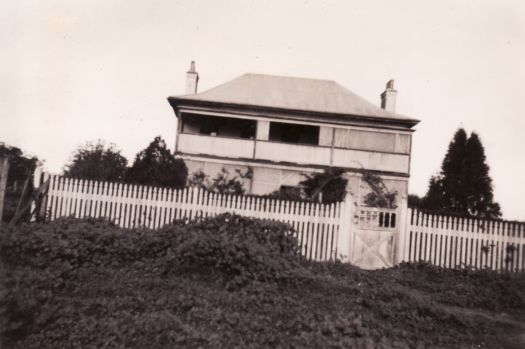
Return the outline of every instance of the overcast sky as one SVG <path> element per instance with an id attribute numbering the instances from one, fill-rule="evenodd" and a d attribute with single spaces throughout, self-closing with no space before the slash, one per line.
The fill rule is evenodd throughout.
<path id="1" fill-rule="evenodd" d="M 501 204 L 505 218 L 524 220 L 525 124 L 525 1 L 420 1 L 151 1 L 114 0 L 54 1 L 16 1 L 0 2 L 0 140 L 44 159 L 49 171 L 60 172 L 75 148 L 87 141 L 102 139 L 117 144 L 129 161 L 157 135 L 164 137 L 172 149 L 175 141 L 175 117 L 165 97 L 184 93 L 185 74 L 191 60 L 195 60 L 200 77 L 199 92 L 249 72 L 334 80 L 377 105 L 386 82 L 393 77 L 398 91 L 397 112 L 420 119 L 413 140 L 411 193 L 425 194 L 430 176 L 438 171 L 452 136 L 459 126 L 478 133 L 484 145 L 494 184 L 495 199 Z"/>

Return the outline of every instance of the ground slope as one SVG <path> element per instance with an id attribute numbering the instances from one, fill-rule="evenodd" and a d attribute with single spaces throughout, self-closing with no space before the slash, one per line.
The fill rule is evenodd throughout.
<path id="1" fill-rule="evenodd" d="M 525 276 L 463 270 L 457 271 L 445 270 L 422 264 L 409 264 L 386 270 L 364 271 L 338 263 L 308 263 L 297 258 L 294 239 L 286 235 L 287 228 L 281 224 L 247 219 L 228 215 L 201 222 L 174 225 L 157 232 L 142 230 L 124 231 L 104 222 L 65 220 L 2 230 L 0 240 L 3 279 L 0 308 L 3 347 L 14 348 L 249 348 L 523 348 L 521 333 L 525 333 Z"/>

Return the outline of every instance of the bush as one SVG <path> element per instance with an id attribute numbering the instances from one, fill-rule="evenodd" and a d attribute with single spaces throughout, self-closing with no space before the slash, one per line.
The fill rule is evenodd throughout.
<path id="1" fill-rule="evenodd" d="M 168 256 L 170 260 L 169 267 L 173 268 L 182 266 L 202 270 L 211 268 L 215 271 L 220 271 L 232 285 L 243 285 L 251 281 L 292 281 L 306 271 L 300 267 L 299 260 L 298 241 L 290 235 L 291 229 L 288 225 L 278 222 L 243 217 L 235 215 L 225 214 L 213 218 L 205 219 L 187 223 L 183 221 L 177 223 L 185 227 L 179 231 L 178 241 L 169 247 Z M 161 230 L 160 234 L 167 236 L 173 235 L 176 230 L 172 225 Z"/>
<path id="2" fill-rule="evenodd" d="M 51 223 L 26 224 L 16 227 L 2 227 L 0 238 L 0 258 L 4 268 L 0 320 L 4 344 L 9 345 L 32 333 L 39 332 L 51 322 L 57 321 L 57 307 L 61 296 L 78 292 L 79 285 L 87 274 L 91 282 L 96 282 L 92 271 L 99 270 L 105 273 L 116 268 L 125 270 L 131 266 L 164 277 L 176 272 L 190 275 L 201 274 L 205 276 L 215 275 L 225 282 L 229 289 L 236 289 L 254 282 L 282 282 L 291 281 L 302 273 L 307 274 L 306 270 L 300 266 L 296 239 L 290 235 L 290 227 L 282 223 L 252 219 L 229 214 L 225 214 L 213 218 L 190 221 L 180 220 L 157 231 L 141 229 L 131 230 L 120 229 L 110 222 L 100 219 L 77 220 L 68 218 L 59 219 Z M 131 282 L 137 282 L 136 274 L 128 275 Z M 120 286 L 115 284 L 107 291 L 115 292 Z"/>
<path id="3" fill-rule="evenodd" d="M 299 258 L 297 240 L 293 237 L 289 226 L 282 223 L 243 217 L 229 214 L 224 214 L 217 217 L 192 221 L 177 221 L 157 231 L 143 229 L 127 230 L 118 228 L 110 222 L 100 219 L 77 220 L 66 218 L 59 219 L 53 222 L 34 225 L 25 224 L 17 228 L 4 229 L 0 245 L 1 258 L 5 265 L 13 265 L 44 270 L 55 263 L 60 263 L 62 269 L 115 264 L 122 264 L 153 259 L 165 264 L 165 270 L 187 268 L 205 272 L 211 268 L 224 276 L 225 280 L 243 284 L 252 280 L 262 281 L 283 280 L 299 269 Z"/>
<path id="4" fill-rule="evenodd" d="M 423 264 L 405 264 L 395 268 L 367 272 L 341 263 L 304 262 L 298 255 L 297 244 L 285 224 L 226 214 L 196 221 L 178 221 L 157 231 L 143 229 L 125 230 L 103 220 L 60 219 L 53 222 L 0 228 L 0 335 L 2 347 L 16 349 L 76 347 L 89 348 L 199 348 L 269 347 L 334 348 L 495 348 L 506 347 L 507 334 L 516 329 L 508 316 L 500 316 L 499 312 L 523 314 L 525 278 L 521 275 L 508 275 L 485 271 L 447 270 Z M 464 309 L 470 306 L 482 309 Z"/>

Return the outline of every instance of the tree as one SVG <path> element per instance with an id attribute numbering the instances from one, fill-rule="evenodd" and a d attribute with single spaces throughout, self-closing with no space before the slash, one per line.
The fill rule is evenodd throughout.
<path id="1" fill-rule="evenodd" d="M 121 150 L 117 149 L 115 144 L 106 145 L 101 139 L 95 144 L 89 142 L 79 148 L 74 152 L 70 161 L 64 168 L 64 175 L 68 177 L 83 179 L 106 181 L 122 181 L 125 174 L 127 165 L 127 159 L 121 155 Z"/>
<path id="2" fill-rule="evenodd" d="M 126 182 L 138 184 L 182 188 L 185 186 L 188 173 L 187 167 L 182 159 L 177 159 L 168 149 L 164 140 L 158 135 L 146 148 L 137 154 L 133 164 L 126 174 Z"/>
<path id="3" fill-rule="evenodd" d="M 484 149 L 478 135 L 473 132 L 469 138 L 463 129 L 459 129 L 454 136 L 449 146 L 441 167 L 441 171 L 439 175 L 431 177 L 427 193 L 423 199 L 422 208 L 437 211 L 448 214 L 457 214 L 476 217 L 491 218 L 496 218 L 502 215 L 498 204 L 493 202 L 492 181 L 489 175 L 489 167 L 486 163 Z"/>
<path id="4" fill-rule="evenodd" d="M 484 153 L 484 148 L 481 143 L 479 136 L 473 132 L 467 142 L 466 149 L 468 156 L 466 160 L 466 184 L 465 188 L 466 196 L 467 208 L 470 214 L 474 216 L 497 217 L 501 217 L 501 210 L 498 203 L 493 202 L 493 195 L 492 180 L 489 175 L 489 167 L 486 163 L 486 157 Z"/>
<path id="5" fill-rule="evenodd" d="M 411 207 L 416 208 L 420 208 L 422 207 L 423 199 L 424 198 L 422 198 L 416 194 L 409 194 L 408 197 L 408 206 Z"/>
<path id="6" fill-rule="evenodd" d="M 430 177 L 428 192 L 426 194 L 422 199 L 418 208 L 426 209 L 430 210 L 441 211 L 442 209 L 442 205 L 445 200 L 443 185 L 443 181 L 441 175 L 439 175 Z"/>

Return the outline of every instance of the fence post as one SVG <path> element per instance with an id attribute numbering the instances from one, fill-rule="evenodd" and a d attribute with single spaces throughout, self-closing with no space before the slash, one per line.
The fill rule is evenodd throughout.
<path id="1" fill-rule="evenodd" d="M 404 196 L 401 201 L 400 208 L 398 212 L 399 216 L 398 233 L 399 234 L 398 243 L 397 260 L 394 261 L 394 264 L 398 264 L 405 261 L 406 245 L 406 238 L 409 228 L 408 219 L 409 221 L 408 212 L 409 214 L 407 198 Z"/>
<path id="2" fill-rule="evenodd" d="M 5 195 L 7 180 L 9 165 L 9 160 L 7 156 L 0 156 L 0 225 L 2 224 L 3 212 Z"/>
<path id="3" fill-rule="evenodd" d="M 38 188 L 39 188 L 42 182 L 43 168 L 43 162 L 39 161 L 37 161 L 33 176 L 33 188 L 37 189 Z M 41 212 L 35 212 L 36 205 L 34 200 L 33 202 L 32 200 L 30 211 L 30 216 L 31 214 L 30 221 L 32 222 L 36 221 L 37 217 L 40 213 Z"/>
<path id="4" fill-rule="evenodd" d="M 338 256 L 342 262 L 351 262 L 351 243 L 353 236 L 354 232 L 353 221 L 353 205 L 351 193 L 347 193 L 344 201 L 341 206 L 340 216 L 339 221 L 339 228 L 337 246 L 337 252 Z"/>

